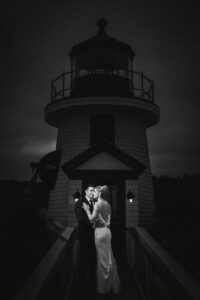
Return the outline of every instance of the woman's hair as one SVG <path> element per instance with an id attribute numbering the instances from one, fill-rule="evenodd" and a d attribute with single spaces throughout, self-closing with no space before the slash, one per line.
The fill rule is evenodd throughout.
<path id="1" fill-rule="evenodd" d="M 98 190 L 99 193 L 101 190 L 101 186 L 96 186 L 93 188 Z"/>
<path id="2" fill-rule="evenodd" d="M 102 185 L 104 186 L 99 186 L 95 187 L 100 193 L 101 198 L 102 198 L 107 201 L 109 200 L 110 191 L 108 186 L 106 185 Z"/>

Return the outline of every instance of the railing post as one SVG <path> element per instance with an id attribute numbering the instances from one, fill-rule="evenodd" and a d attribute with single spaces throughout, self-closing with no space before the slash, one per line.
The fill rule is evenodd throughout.
<path id="1" fill-rule="evenodd" d="M 143 72 L 141 72 L 141 88 L 142 94 L 142 98 L 144 98 L 144 85 L 143 81 L 144 79 Z"/>
<path id="2" fill-rule="evenodd" d="M 72 64 L 72 60 L 70 60 L 71 65 L 71 69 L 70 76 L 71 74 L 70 78 L 71 82 L 70 83 L 70 88 L 71 90 L 72 80 L 73 73 Z"/>
<path id="3" fill-rule="evenodd" d="M 65 73 L 63 70 L 62 83 L 62 93 L 64 99 L 65 84 Z"/>
<path id="4" fill-rule="evenodd" d="M 131 74 L 131 86 L 133 95 L 133 97 L 135 93 L 134 88 L 134 79 L 133 75 L 134 77 L 133 66 L 131 72 L 130 70 Z"/>
<path id="5" fill-rule="evenodd" d="M 131 71 L 131 81 L 133 85 L 133 71 L 131 69 L 130 73 Z"/>
<path id="6" fill-rule="evenodd" d="M 151 291 L 152 282 L 151 278 L 152 276 L 151 271 L 151 267 L 150 262 L 146 256 L 144 256 L 145 268 L 146 289 L 146 295 L 148 300 L 149 300 L 153 299 Z"/>

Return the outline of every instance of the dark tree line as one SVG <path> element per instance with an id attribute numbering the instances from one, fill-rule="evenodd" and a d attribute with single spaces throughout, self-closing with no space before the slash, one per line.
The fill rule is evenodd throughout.
<path id="1" fill-rule="evenodd" d="M 153 183 L 155 198 L 155 206 L 156 208 L 154 214 L 155 223 L 152 229 L 152 233 L 162 246 L 168 250 L 177 260 L 199 280 L 200 280 L 200 260 L 199 256 L 200 250 L 200 237 L 199 233 L 200 223 L 200 173 L 196 175 L 185 175 L 181 177 L 173 177 L 163 176 L 159 177 L 153 176 Z"/>
<path id="2" fill-rule="evenodd" d="M 6 181 L 0 181 L 0 191 L 1 195 L 0 199 L 0 230 L 1 236 L 0 259 L 0 274 L 1 278 L 0 285 L 0 299 L 12 299 L 24 282 L 28 278 L 50 247 L 60 234 L 61 230 L 59 230 L 49 223 L 45 214 L 48 203 L 49 193 L 48 189 L 40 182 L 32 184 L 29 182 L 20 182 L 16 180 L 8 180 Z"/>

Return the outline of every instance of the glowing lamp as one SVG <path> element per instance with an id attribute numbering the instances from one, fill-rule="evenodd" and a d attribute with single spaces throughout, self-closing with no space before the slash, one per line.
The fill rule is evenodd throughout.
<path id="1" fill-rule="evenodd" d="M 127 193 L 127 198 L 129 202 L 129 203 L 133 203 L 133 201 L 135 197 L 134 192 L 133 194 L 129 188 L 129 191 Z"/>
<path id="2" fill-rule="evenodd" d="M 78 189 L 72 196 L 74 197 L 74 201 L 77 202 L 81 197 L 81 195 Z"/>

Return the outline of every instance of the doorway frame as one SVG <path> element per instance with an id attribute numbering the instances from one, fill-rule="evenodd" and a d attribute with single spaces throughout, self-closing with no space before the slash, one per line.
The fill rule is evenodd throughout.
<path id="1" fill-rule="evenodd" d="M 117 236 L 119 231 L 115 229 L 115 228 L 111 221 L 112 244 L 113 251 L 114 255 L 118 252 L 118 258 L 117 263 L 120 265 L 125 265 L 126 263 L 126 207 L 126 177 L 122 176 L 121 171 L 115 172 L 115 176 L 113 176 L 113 171 L 107 171 L 109 170 L 101 171 L 95 170 L 95 176 L 93 171 L 87 171 L 84 176 L 81 177 L 82 183 L 82 196 L 86 195 L 85 194 L 85 189 L 87 184 L 91 184 L 95 186 L 96 184 L 100 185 L 104 184 L 109 186 L 110 185 L 119 185 L 118 193 L 117 198 L 117 215 L 120 219 L 119 223 L 122 230 L 120 234 L 120 244 L 117 240 Z"/>

